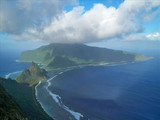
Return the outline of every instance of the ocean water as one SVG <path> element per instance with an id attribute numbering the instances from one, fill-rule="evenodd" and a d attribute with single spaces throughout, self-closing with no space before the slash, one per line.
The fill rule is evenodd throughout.
<path id="1" fill-rule="evenodd" d="M 149 56 L 153 56 L 154 59 L 142 62 L 124 64 L 120 65 L 105 66 L 97 67 L 86 67 L 68 71 L 56 76 L 52 79 L 51 79 L 49 84 L 45 82 L 40 84 L 37 88 L 38 93 L 37 97 L 47 113 L 58 120 L 80 119 L 101 120 L 160 120 L 160 56 L 158 52 L 155 53 L 150 53 Z M 70 111 L 75 112 L 74 113 L 69 112 L 63 108 L 64 104 Z M 76 118 L 76 113 L 81 116 Z M 50 76 L 54 76 L 56 74 Z"/>
<path id="2" fill-rule="evenodd" d="M 19 56 L 19 54 L 8 53 L 4 53 L 0 52 L 0 77 L 7 78 L 11 78 L 13 79 L 21 73 L 23 69 L 24 70 L 26 67 L 27 69 L 30 65 L 30 63 L 26 63 L 18 62 L 17 60 Z"/>
<path id="3" fill-rule="evenodd" d="M 63 73 L 59 73 L 49 72 L 51 78 L 46 82 L 39 83 L 36 88 L 36 95 L 38 100 L 42 106 L 45 111 L 52 117 L 58 120 L 81 120 L 79 119 L 90 120 L 160 120 L 160 55 L 158 51 L 156 52 L 151 52 L 143 53 L 149 56 L 153 56 L 154 59 L 142 62 L 124 64 L 120 65 L 105 66 L 97 67 L 87 67 L 64 71 Z M 0 77 L 9 77 L 14 78 L 21 73 L 22 69 L 30 67 L 30 63 L 24 63 L 16 62 L 18 55 L 8 54 L 4 54 L 1 56 L 0 69 Z"/>

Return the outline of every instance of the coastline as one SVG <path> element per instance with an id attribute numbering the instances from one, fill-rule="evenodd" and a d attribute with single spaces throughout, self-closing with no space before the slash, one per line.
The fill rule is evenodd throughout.
<path id="1" fill-rule="evenodd" d="M 23 71 L 15 71 L 17 72 L 12 72 L 5 75 L 5 79 L 11 78 L 9 77 L 15 74 L 21 73 Z"/>
<path id="2" fill-rule="evenodd" d="M 46 112 L 43 106 L 42 106 L 37 98 L 37 88 L 39 84 L 40 86 L 41 82 L 40 80 L 39 83 L 32 87 L 33 89 L 32 90 L 34 91 L 33 94 L 34 92 L 33 97 L 35 98 L 35 102 L 41 110 L 44 115 L 50 119 L 54 120 L 54 118 L 52 118 L 48 113 L 47 115 L 47 110 Z"/>
<path id="3" fill-rule="evenodd" d="M 82 68 L 92 66 L 110 66 L 121 65 L 126 64 L 133 63 L 137 62 L 137 61 L 134 62 L 128 62 L 114 63 L 110 63 L 109 65 L 109 63 L 98 65 L 100 64 L 92 64 L 79 66 L 73 67 L 69 67 L 64 69 L 52 70 L 50 71 L 57 72 L 56 75 L 55 75 L 51 77 L 46 81 L 44 82 L 48 82 L 48 87 L 52 85 L 51 84 L 50 81 L 54 79 L 56 77 L 64 73 L 65 72 L 70 71 L 68 70 L 73 70 L 78 68 Z M 74 113 L 73 114 L 71 113 L 74 112 L 75 111 L 71 110 L 72 111 L 72 112 L 71 112 L 69 112 L 70 109 L 66 106 L 63 104 L 62 100 L 61 102 L 61 98 L 60 96 L 56 94 L 50 93 L 54 101 L 60 106 L 60 102 L 61 103 L 64 105 L 61 106 L 65 106 L 63 109 L 67 109 L 65 110 L 71 114 L 73 115 Z M 54 119 L 56 118 L 51 117 L 44 108 L 42 104 L 40 102 L 37 97 L 37 90 L 36 90 L 39 85 L 40 85 L 42 81 L 40 81 L 37 85 L 36 83 L 35 90 L 35 95 L 37 102 L 39 102 L 40 105 L 44 112 L 49 116 Z M 83 116 L 80 112 L 79 115 L 79 116 Z M 80 120 L 80 117 L 76 117 L 79 118 L 75 120 Z M 140 62 L 139 60 L 138 63 L 139 62 Z M 46 89 L 48 89 L 47 87 Z"/>
<path id="4" fill-rule="evenodd" d="M 72 69 L 81 68 L 89 66 L 103 66 L 118 65 L 132 63 L 141 62 L 149 60 L 154 59 L 154 57 L 148 57 L 140 59 L 136 59 L 133 61 L 126 61 L 114 62 L 106 63 L 108 62 L 94 63 L 81 64 L 73 66 L 61 68 L 54 68 L 46 67 L 46 64 L 44 64 L 39 62 L 33 61 L 35 62 L 39 65 L 43 66 L 43 68 L 44 68 L 48 71 L 65 71 L 67 69 Z M 17 60 L 15 61 L 18 62 L 31 63 L 32 61 Z"/>
<path id="5" fill-rule="evenodd" d="M 35 94 L 35 86 L 31 87 L 28 86 L 28 84 L 22 83 L 18 83 L 14 80 L 10 79 L 3 79 L 0 81 L 3 86 L 13 98 L 20 107 L 24 113 L 29 119 L 34 120 L 32 119 L 37 120 L 54 120 L 50 117 L 49 117 L 47 113 L 43 111 L 43 110 L 39 103 L 36 99 Z"/>
<path id="6" fill-rule="evenodd" d="M 65 105 L 63 103 L 60 96 L 51 92 L 49 89 L 50 85 L 51 87 L 51 82 L 49 81 L 55 80 L 53 79 L 60 75 L 64 73 L 65 72 L 69 71 L 70 70 L 66 70 L 64 71 L 59 71 L 57 74 L 50 78 L 46 81 L 44 82 L 47 82 L 48 86 L 47 84 L 47 87 L 45 87 L 48 93 L 52 98 L 59 106 L 60 107 L 70 114 L 72 116 L 74 116 L 72 117 L 76 119 L 74 120 L 79 120 L 84 117 L 81 113 L 77 112 L 76 112 Z M 52 119 L 56 119 L 54 117 L 50 116 L 47 112 L 44 108 L 43 105 L 42 105 L 37 97 L 37 88 L 41 83 L 43 81 L 40 81 L 35 87 L 35 95 L 36 99 L 39 103 L 40 104 L 42 109 L 43 109 L 44 112 L 46 112 L 46 114 L 52 118 Z"/>
<path id="7" fill-rule="evenodd" d="M 101 66 L 111 66 L 120 65 L 132 63 L 142 62 L 153 59 L 154 58 L 149 58 L 151 59 L 147 59 L 142 61 L 132 61 L 128 62 L 124 61 L 120 62 L 106 63 L 102 63 L 88 64 L 78 65 L 69 67 L 61 68 L 55 68 L 57 69 L 51 68 L 44 68 L 48 71 L 64 71 L 70 69 L 74 69 L 86 67 L 92 66 L 90 67 L 94 66 L 92 67 L 96 66 L 94 67 L 98 66 L 96 67 Z"/>
<path id="8" fill-rule="evenodd" d="M 48 87 L 51 85 L 50 81 L 53 80 L 53 79 L 61 74 L 70 70 L 74 70 L 74 69 L 87 67 L 92 66 L 111 66 L 120 65 L 132 63 L 143 62 L 143 61 L 134 61 L 128 62 L 122 61 L 124 62 L 111 63 L 95 64 L 80 65 L 71 67 L 69 67 L 61 69 L 58 69 L 46 70 L 49 71 L 57 72 L 55 76 L 54 74 L 54 76 L 50 78 L 46 81 L 44 82 L 48 82 L 49 86 Z M 34 90 L 34 94 L 33 98 L 34 97 L 37 104 L 43 113 L 44 114 L 48 116 L 49 118 L 54 119 L 56 118 L 50 116 L 41 104 L 37 97 L 37 90 L 36 90 L 39 85 L 40 85 L 42 81 L 38 81 L 40 82 L 34 86 L 33 85 Z M 52 93 L 53 95 L 53 96 L 51 95 L 54 100 L 56 101 L 55 97 L 57 97 L 57 101 L 58 99 L 59 103 L 62 103 L 63 108 L 64 106 L 63 110 L 64 109 L 68 112 L 74 116 L 73 113 L 74 115 L 74 111 L 70 109 L 66 106 L 65 106 L 61 100 L 61 97 L 58 95 Z M 80 113 L 77 114 L 80 116 L 80 117 L 73 117 L 77 120 L 80 120 L 81 117 L 84 118 L 81 116 L 84 116 Z M 146 60 L 150 60 L 151 59 L 149 59 Z M 145 59 L 144 62 L 145 61 L 146 61 Z M 53 97 L 54 95 L 54 99 Z M 76 111 L 75 113 L 77 113 Z"/>
<path id="9" fill-rule="evenodd" d="M 31 87 L 30 88 L 32 92 L 29 94 L 32 96 L 33 102 L 35 105 L 36 107 L 37 105 L 37 109 L 39 109 L 40 114 L 41 114 L 46 117 L 44 118 L 47 118 L 47 120 L 54 120 L 51 116 L 50 117 L 44 109 L 43 106 L 41 106 L 40 102 L 37 100 L 36 95 L 36 88 L 35 90 L 36 87 L 39 83 Z M 17 72 L 13 72 L 5 74 L 5 79 L 10 79 L 8 78 L 12 77 L 12 75 L 23 72 L 21 71 L 15 71 Z M 16 83 L 22 85 L 24 84 L 22 83 L 23 84 L 20 83 Z M 14 82 L 16 80 L 13 79 L 12 81 Z M 28 84 L 27 87 L 29 87 Z"/>
<path id="10" fill-rule="evenodd" d="M 31 87 L 32 91 L 32 96 L 34 103 L 43 115 L 47 118 L 49 119 L 47 120 L 55 120 L 50 116 L 49 116 L 43 107 L 43 105 L 42 107 L 40 103 L 37 99 L 36 96 L 37 92 L 36 94 L 36 86 L 37 88 L 38 84 L 41 84 L 39 83 L 37 84 L 35 84 L 35 85 Z M 13 75 L 21 73 L 23 70 L 20 71 L 12 72 L 11 72 L 4 75 L 5 80 L 6 79 L 9 79 L 10 77 L 14 80 L 16 78 L 12 78 Z M 16 60 L 14 61 L 16 62 L 20 62 L 22 61 Z M 40 66 L 41 66 L 41 64 L 37 64 Z M 31 62 L 26 62 L 29 63 Z M 26 63 L 25 61 L 24 63 Z M 19 84 L 21 84 L 20 82 Z"/>

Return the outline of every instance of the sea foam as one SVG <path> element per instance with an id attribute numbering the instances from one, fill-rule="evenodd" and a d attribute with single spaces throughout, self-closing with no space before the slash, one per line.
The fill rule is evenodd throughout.
<path id="1" fill-rule="evenodd" d="M 17 72 L 12 72 L 5 75 L 6 80 L 7 79 L 11 77 L 13 75 L 18 74 L 16 73 L 21 73 L 23 71 L 15 71 Z"/>
<path id="2" fill-rule="evenodd" d="M 46 89 L 49 94 L 56 103 L 61 107 L 67 111 L 72 115 L 73 115 L 73 116 L 76 120 L 80 120 L 81 116 L 82 117 L 84 116 L 80 113 L 74 111 L 70 109 L 70 108 L 63 104 L 63 103 L 60 96 L 51 92 L 49 89 L 49 86 L 51 86 L 51 80 L 52 80 L 59 75 L 63 73 L 64 72 L 60 72 L 59 74 L 54 76 L 51 78 L 47 80 L 48 86 L 46 86 Z"/>

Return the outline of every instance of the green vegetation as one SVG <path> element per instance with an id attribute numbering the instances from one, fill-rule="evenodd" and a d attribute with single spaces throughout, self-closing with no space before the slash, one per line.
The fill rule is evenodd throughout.
<path id="1" fill-rule="evenodd" d="M 67 57 L 55 56 L 54 60 L 51 61 L 48 65 L 48 67 L 52 66 L 54 68 L 62 68 L 71 66 L 75 66 L 77 64 L 73 61 L 68 59 Z"/>
<path id="2" fill-rule="evenodd" d="M 0 83 L 7 91 L 13 98 L 18 104 L 24 112 L 28 119 L 33 120 L 52 120 L 43 110 L 38 102 L 37 102 L 35 94 L 35 86 L 38 82 L 42 80 L 46 80 L 47 78 L 47 72 L 43 69 L 39 68 L 39 66 L 35 63 L 33 61 L 29 69 L 25 69 L 16 79 L 16 81 L 14 80 L 8 80 L 0 78 Z M 24 119 L 19 119 L 22 120 Z M 18 118 L 17 120 L 19 120 Z M 2 109 L 3 111 L 3 108 Z"/>
<path id="3" fill-rule="evenodd" d="M 10 95 L 13 99 L 18 105 L 15 104 L 11 101 L 7 101 L 7 97 L 3 96 L 5 97 L 5 104 L 3 98 L 1 95 L 2 93 L 0 95 L 0 110 L 4 112 L 0 112 L 0 120 L 23 120 L 23 113 L 22 115 L 21 108 L 23 112 L 26 115 L 29 120 L 52 120 L 43 110 L 40 105 L 37 101 L 35 97 L 35 86 L 30 87 L 26 84 L 21 83 L 21 84 L 16 82 L 15 80 L 6 79 L 0 78 L 0 83 Z M 7 117 L 10 117 L 11 114 L 14 117 L 19 117 L 16 119 L 13 118 L 9 119 L 1 119 L 1 117 L 5 117 L 4 115 L 7 111 L 8 112 Z M 18 106 L 19 104 L 20 108 L 16 106 Z M 3 108 L 6 107 L 7 107 L 7 109 Z M 22 118 L 22 119 L 18 119 L 18 118 Z M 25 118 L 24 120 L 26 120 Z M 10 108 L 12 109 L 9 109 Z M 18 112 L 15 112 L 16 111 Z"/>
<path id="4" fill-rule="evenodd" d="M 24 114 L 18 105 L 11 97 L 1 85 L 0 86 L 0 120 L 28 120 L 25 116 Z"/>
<path id="5" fill-rule="evenodd" d="M 150 59 L 152 59 L 152 57 L 147 57 L 143 55 L 139 54 L 137 54 L 135 58 L 136 61 L 142 61 Z"/>
<path id="6" fill-rule="evenodd" d="M 32 61 L 39 62 L 45 65 L 46 65 L 46 67 L 52 69 L 50 68 L 56 69 L 61 68 L 70 67 L 78 65 L 96 64 L 107 63 L 114 63 L 129 62 L 146 60 L 147 57 L 142 57 L 143 55 L 126 52 L 117 50 L 113 50 L 105 48 L 101 48 L 88 46 L 83 44 L 51 44 L 49 45 L 43 46 L 37 49 L 23 52 L 20 57 L 19 60 L 22 61 L 26 61 L 30 62 Z"/>
<path id="7" fill-rule="evenodd" d="M 19 75 L 16 79 L 17 82 L 22 83 L 27 83 L 31 86 L 35 85 L 36 84 L 40 81 L 42 80 L 46 80 L 47 78 L 47 71 L 46 73 L 45 69 L 40 69 L 38 65 L 35 63 L 33 61 L 29 69 L 25 69 L 21 74 L 22 75 Z"/>
<path id="8" fill-rule="evenodd" d="M 144 61 L 150 59 L 152 59 L 152 57 L 148 57 L 142 54 L 132 53 L 124 51 L 123 53 L 126 54 L 131 54 L 135 56 L 135 61 Z"/>

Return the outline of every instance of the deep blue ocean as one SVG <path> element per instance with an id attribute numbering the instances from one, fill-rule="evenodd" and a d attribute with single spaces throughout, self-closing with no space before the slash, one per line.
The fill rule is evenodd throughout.
<path id="1" fill-rule="evenodd" d="M 0 52 L 0 77 L 7 78 L 11 78 L 13 79 L 22 72 L 23 69 L 24 71 L 24 68 L 28 68 L 30 65 L 30 63 L 25 63 L 19 62 L 17 61 L 19 56 L 19 54 L 8 53 L 8 52 L 6 53 L 2 52 L 4 53 Z"/>
<path id="2" fill-rule="evenodd" d="M 154 52 L 144 52 L 144 54 L 155 58 L 150 60 L 141 62 L 124 64 L 120 65 L 105 66 L 95 67 L 86 67 L 68 71 L 58 76 L 51 81 L 51 85 L 49 88 L 49 90 L 58 95 L 61 96 L 62 102 L 67 106 L 74 111 L 78 112 L 85 116 L 91 120 L 160 120 L 160 55 L 158 51 Z M 42 84 L 39 88 L 40 94 L 39 99 L 50 115 L 62 120 L 67 118 L 65 116 L 63 117 L 57 115 L 59 110 L 53 109 L 56 107 L 55 103 L 47 105 L 52 99 L 45 97 L 44 99 L 43 94 L 48 94 L 42 90 L 45 85 Z M 57 113 L 56 115 L 53 113 Z"/>
<path id="3" fill-rule="evenodd" d="M 80 113 L 91 120 L 160 120 L 160 55 L 159 51 L 154 51 L 150 52 L 144 52 L 144 54 L 155 58 L 150 60 L 141 62 L 124 64 L 120 65 L 105 66 L 95 67 L 88 67 L 80 68 L 68 71 L 61 74 L 54 78 L 50 81 L 51 85 L 50 86 L 46 83 L 41 83 L 37 88 L 37 97 L 39 101 L 47 113 L 51 116 L 57 118 L 57 120 L 68 120 L 72 118 L 69 114 L 59 107 L 58 103 L 52 98 L 57 96 L 51 96 L 47 91 L 48 88 L 52 93 L 60 96 L 63 104 L 72 110 L 76 112 Z M 24 68 L 29 67 L 29 63 L 19 63 L 14 61 L 19 57 L 17 56 L 1 58 L 0 71 L 0 76 L 5 77 L 6 74 L 15 72 L 23 70 Z M 46 88 L 47 84 L 50 87 Z"/>

